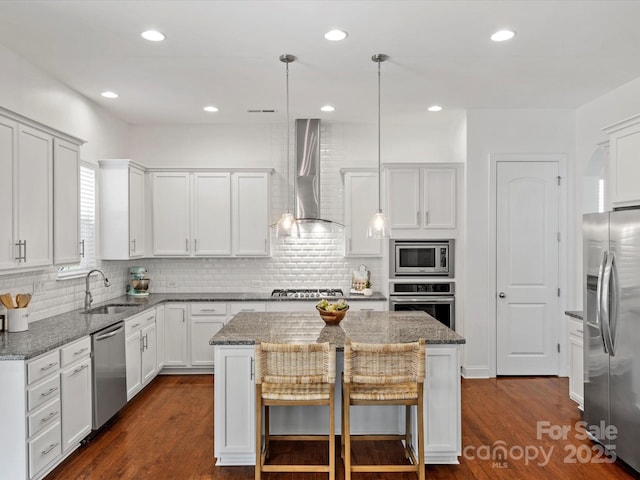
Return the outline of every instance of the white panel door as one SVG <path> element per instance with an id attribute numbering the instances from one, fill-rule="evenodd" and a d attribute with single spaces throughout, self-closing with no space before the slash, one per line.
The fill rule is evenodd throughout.
<path id="1" fill-rule="evenodd" d="M 194 188 L 193 229 L 193 249 L 194 255 L 231 255 L 231 186 L 229 173 L 195 173 L 193 179 Z"/>
<path id="2" fill-rule="evenodd" d="M 129 213 L 130 257 L 139 257 L 144 256 L 144 249 L 145 241 L 144 237 L 145 225 L 145 203 L 144 172 L 136 168 L 130 167 L 129 172 Z"/>
<path id="3" fill-rule="evenodd" d="M 421 214 L 424 228 L 443 229 L 449 229 L 456 228 L 456 168 L 439 168 L 425 167 L 423 170 L 423 208 Z"/>
<path id="4" fill-rule="evenodd" d="M 127 392 L 127 399 L 129 400 L 141 389 L 142 385 L 141 358 L 142 343 L 140 330 L 136 330 L 135 332 L 129 334 L 125 339 L 126 376 Z"/>
<path id="5" fill-rule="evenodd" d="M 190 184 L 190 174 L 186 172 L 163 172 L 161 173 L 153 173 L 152 178 L 153 200 L 153 254 L 158 255 L 189 256 L 191 251 L 190 242 L 190 204 L 189 200 Z"/>
<path id="6" fill-rule="evenodd" d="M 141 332 L 142 351 L 141 360 L 141 380 L 143 385 L 145 385 L 155 377 L 157 373 L 157 348 L 156 323 L 154 322 L 144 327 Z"/>
<path id="7" fill-rule="evenodd" d="M 5 269 L 17 267 L 15 260 L 18 252 L 14 245 L 14 201 L 13 197 L 14 187 L 13 188 L 14 175 L 15 157 L 17 149 L 17 123 L 1 118 L 0 119 L 0 172 L 0 206 L 0 224 L 3 226 L 0 229 L 0 269 Z"/>
<path id="8" fill-rule="evenodd" d="M 421 224 L 420 218 L 420 168 L 388 168 L 386 177 L 387 181 L 386 189 L 387 193 L 386 199 L 387 209 L 390 224 L 392 229 L 419 229 Z"/>
<path id="9" fill-rule="evenodd" d="M 54 184 L 54 262 L 57 265 L 75 263 L 80 263 L 80 155 L 79 146 L 59 139 L 54 139 L 54 146 L 53 172 Z"/>
<path id="10" fill-rule="evenodd" d="M 268 255 L 269 215 L 269 204 L 268 173 L 233 173 L 233 190 L 232 211 L 234 255 Z"/>
<path id="11" fill-rule="evenodd" d="M 559 284 L 558 259 L 559 205 L 558 162 L 514 162 L 497 162 L 497 271 L 497 375 L 553 375 L 558 373 L 558 333 L 557 322 L 559 318 L 557 289 Z"/>
<path id="12" fill-rule="evenodd" d="M 165 305 L 165 330 L 164 363 L 165 367 L 180 366 L 187 366 L 188 359 L 187 324 L 186 305 L 182 304 L 172 304 L 170 303 Z"/>
<path id="13" fill-rule="evenodd" d="M 214 366 L 214 350 L 213 346 L 209 344 L 209 340 L 224 326 L 226 315 L 207 317 L 208 316 L 197 317 L 192 317 L 191 322 L 191 366 Z"/>
<path id="14" fill-rule="evenodd" d="M 22 251 L 25 260 L 21 261 L 20 266 L 30 267 L 51 265 L 53 260 L 52 243 L 52 207 L 53 203 L 52 188 L 52 175 L 53 137 L 37 130 L 24 126 L 19 126 L 19 132 L 17 174 L 17 191 L 18 205 L 17 216 L 18 232 L 17 239 L 27 242 Z"/>
<path id="15" fill-rule="evenodd" d="M 367 230 L 371 219 L 377 210 L 378 202 L 378 173 L 366 172 L 348 172 L 345 176 L 345 204 L 346 252 L 347 256 L 378 256 L 382 254 L 382 240 L 367 238 Z"/>
<path id="16" fill-rule="evenodd" d="M 87 435 L 91 432 L 92 424 L 92 380 L 91 359 L 87 358 L 83 361 L 77 363 L 61 372 L 62 435 L 62 447 L 65 452 L 75 446 Z"/>

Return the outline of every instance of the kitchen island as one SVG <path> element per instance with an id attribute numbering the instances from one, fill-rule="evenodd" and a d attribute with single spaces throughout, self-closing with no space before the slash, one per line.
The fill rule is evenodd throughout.
<path id="1" fill-rule="evenodd" d="M 255 419 L 254 348 L 255 342 L 294 343 L 308 343 L 331 342 L 337 349 L 337 373 L 343 370 L 343 348 L 346 337 L 358 342 L 377 343 L 404 343 L 424 338 L 427 346 L 424 413 L 425 417 L 425 464 L 458 463 L 461 447 L 460 349 L 465 339 L 423 312 L 348 312 L 344 320 L 337 326 L 327 326 L 316 312 L 264 313 L 243 312 L 234 317 L 209 341 L 214 347 L 216 365 L 214 411 L 214 452 L 218 465 L 255 465 Z M 328 430 L 328 407 L 273 407 L 271 414 L 271 433 L 276 434 L 326 434 Z M 352 432 L 356 434 L 375 433 L 399 433 L 403 431 L 404 416 L 401 407 L 393 406 L 352 408 Z M 341 405 L 341 384 L 339 373 L 336 377 L 336 406 Z M 336 434 L 340 434 L 341 411 L 336 407 Z"/>

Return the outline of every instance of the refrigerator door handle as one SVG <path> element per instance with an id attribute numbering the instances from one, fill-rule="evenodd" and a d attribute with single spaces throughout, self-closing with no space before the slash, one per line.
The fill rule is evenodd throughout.
<path id="1" fill-rule="evenodd" d="M 607 347 L 607 343 L 605 339 L 605 333 L 603 327 L 603 291 L 603 282 L 605 267 L 608 262 L 608 252 L 604 250 L 598 273 L 596 295 L 596 301 L 595 324 L 598 326 L 603 344 L 604 352 L 608 354 L 609 352 Z"/>
<path id="2" fill-rule="evenodd" d="M 603 340 L 606 344 L 605 352 L 608 352 L 611 357 L 613 354 L 611 340 L 610 318 L 611 316 L 611 296 L 610 294 L 613 253 L 608 257 L 604 272 L 602 283 L 602 300 L 601 298 L 602 305 L 601 330 L 603 334 Z M 614 303 L 614 313 L 617 310 Z"/>
<path id="3" fill-rule="evenodd" d="M 608 332 L 610 340 L 611 352 L 611 356 L 615 356 L 616 332 L 619 313 L 619 292 L 618 271 L 616 258 L 614 253 L 612 251 L 610 262 L 611 265 L 610 270 L 611 293 L 612 303 L 610 307 L 610 316 L 608 320 Z"/>

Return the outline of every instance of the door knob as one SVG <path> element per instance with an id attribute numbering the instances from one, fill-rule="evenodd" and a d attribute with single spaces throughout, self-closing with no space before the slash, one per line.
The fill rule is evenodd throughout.
<path id="1" fill-rule="evenodd" d="M 501 292 L 498 294 L 499 298 L 505 298 L 506 296 L 507 295 L 503 292 Z"/>

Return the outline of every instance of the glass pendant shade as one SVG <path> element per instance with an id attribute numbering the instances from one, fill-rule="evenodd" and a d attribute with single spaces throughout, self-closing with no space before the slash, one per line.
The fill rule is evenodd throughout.
<path id="1" fill-rule="evenodd" d="M 367 234 L 368 238 L 373 238 L 380 239 L 389 237 L 389 232 L 388 223 L 382 211 L 377 211 L 371 220 L 368 227 Z"/>
<path id="2" fill-rule="evenodd" d="M 276 225 L 276 236 L 279 238 L 287 237 L 291 236 L 294 224 L 295 224 L 295 218 L 291 212 L 285 212 L 278 221 Z"/>

